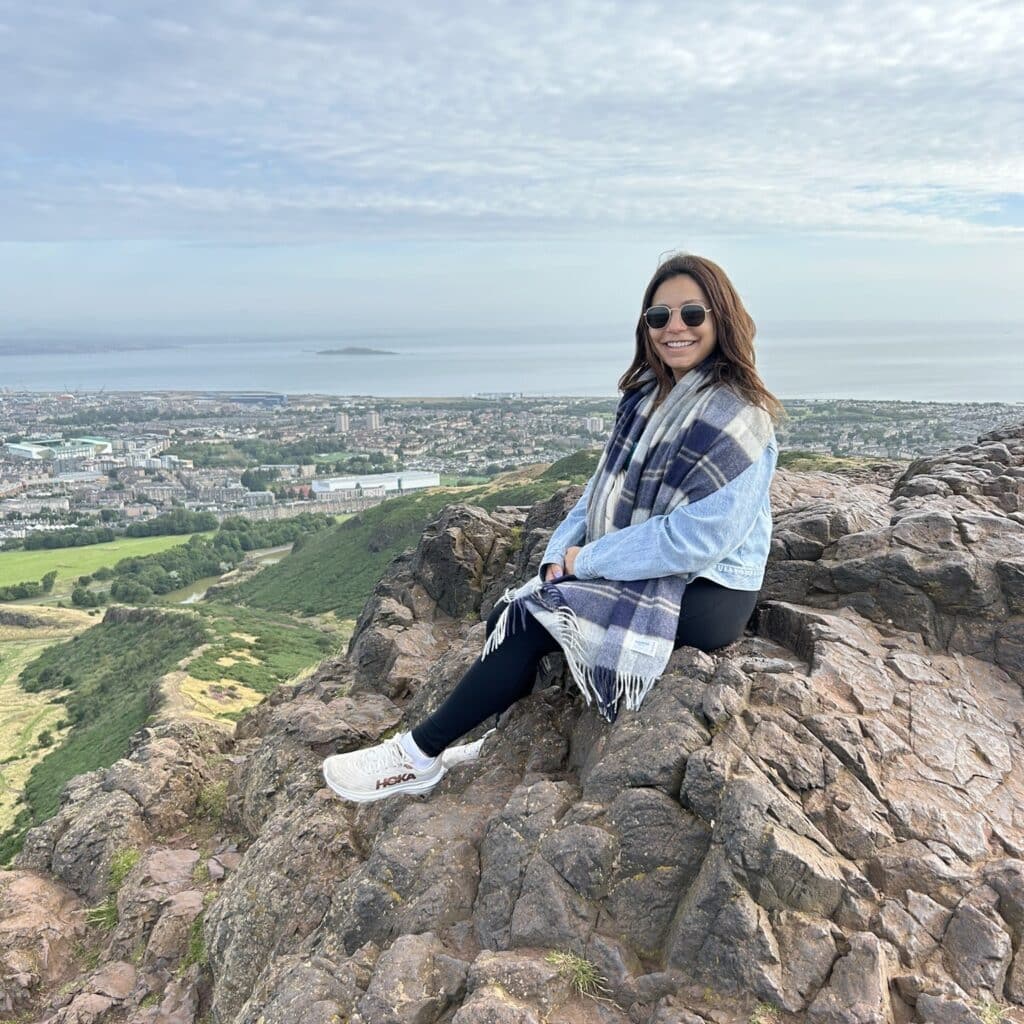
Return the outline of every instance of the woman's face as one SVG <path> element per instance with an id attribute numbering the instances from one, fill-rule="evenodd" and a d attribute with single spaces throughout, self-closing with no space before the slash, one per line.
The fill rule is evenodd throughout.
<path id="1" fill-rule="evenodd" d="M 695 279 L 685 274 L 669 278 L 661 283 L 652 297 L 651 306 L 660 305 L 668 306 L 672 310 L 668 324 L 662 329 L 647 328 L 655 351 L 672 373 L 676 381 L 712 353 L 717 343 L 714 312 L 706 313 L 703 323 L 693 328 L 683 323 L 679 310 L 685 304 L 696 303 L 708 309 L 710 305 L 705 294 Z"/>

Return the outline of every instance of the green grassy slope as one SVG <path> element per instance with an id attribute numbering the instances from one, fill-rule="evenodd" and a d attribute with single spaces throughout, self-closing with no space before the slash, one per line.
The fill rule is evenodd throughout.
<path id="1" fill-rule="evenodd" d="M 309 536 L 296 552 L 236 588 L 229 597 L 252 607 L 309 614 L 332 611 L 340 618 L 356 618 L 388 563 L 403 550 L 415 546 L 426 525 L 448 505 L 455 503 L 475 504 L 491 510 L 500 505 L 530 504 L 551 496 L 561 485 L 586 482 L 596 465 L 598 452 L 579 452 L 560 460 L 541 473 L 521 472 L 498 478 L 491 485 L 457 490 L 434 489 L 389 500 L 329 530 Z"/>
<path id="2" fill-rule="evenodd" d="M 22 688 L 32 693 L 50 689 L 69 691 L 63 700 L 71 730 L 63 742 L 32 768 L 23 793 L 23 804 L 12 827 L 0 837 L 0 864 L 19 850 L 26 830 L 50 817 L 58 809 L 60 789 L 74 776 L 109 765 L 128 752 L 128 738 L 143 725 L 150 713 L 150 687 L 160 676 L 169 671 L 207 637 L 199 618 L 189 613 L 152 612 L 141 621 L 101 623 L 66 642 L 48 648 L 22 671 L 19 681 Z"/>
<path id="3" fill-rule="evenodd" d="M 210 637 L 206 651 L 189 662 L 188 673 L 196 679 L 221 682 L 234 680 L 262 694 L 270 693 L 279 685 L 337 651 L 343 643 L 340 637 L 285 615 L 249 608 L 210 602 L 193 606 L 206 624 Z M 256 638 L 250 644 L 246 637 Z"/>

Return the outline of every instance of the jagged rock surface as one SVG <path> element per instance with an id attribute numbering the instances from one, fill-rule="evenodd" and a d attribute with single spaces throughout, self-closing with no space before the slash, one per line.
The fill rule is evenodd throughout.
<path id="1" fill-rule="evenodd" d="M 363 611 L 347 659 L 332 659 L 301 683 L 280 690 L 238 723 L 226 815 L 245 847 L 202 919 L 209 964 L 173 980 L 167 970 L 183 960 L 182 939 L 199 915 L 187 853 L 163 854 L 153 836 L 180 819 L 224 738 L 149 735 L 129 760 L 70 786 L 58 819 L 33 832 L 19 867 L 51 872 L 82 898 L 96 900 L 112 849 L 130 840 L 147 850 L 122 893 L 123 913 L 108 950 L 110 977 L 90 978 L 48 1020 L 192 1021 L 203 1011 L 220 1024 L 335 1020 L 429 1024 L 548 1021 L 653 1024 L 747 1021 L 758 1002 L 813 1023 L 977 1021 L 991 1002 L 1024 1004 L 1024 658 L 1024 541 L 1024 427 L 986 436 L 976 445 L 914 463 L 897 481 L 779 472 L 775 484 L 776 527 L 768 576 L 751 634 L 714 655 L 680 649 L 640 711 L 607 726 L 585 707 L 553 657 L 531 696 L 509 711 L 478 762 L 452 770 L 430 796 L 353 807 L 321 788 L 318 765 L 325 754 L 368 744 L 434 705 L 481 647 L 484 615 L 505 587 L 535 571 L 548 533 L 580 493 L 570 488 L 518 518 L 455 506 L 445 511 L 417 548 L 394 562 Z M 582 996 L 551 952 L 572 954 L 599 977 L 601 988 Z M 174 741 L 187 778 L 175 792 L 159 770 L 161 745 Z M 146 1010 L 141 997 L 156 991 L 164 1001 Z"/>

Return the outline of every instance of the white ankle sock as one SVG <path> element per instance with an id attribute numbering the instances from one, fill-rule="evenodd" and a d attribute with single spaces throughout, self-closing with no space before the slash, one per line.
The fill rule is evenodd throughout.
<path id="1" fill-rule="evenodd" d="M 421 769 L 430 767 L 436 759 L 424 753 L 415 741 L 411 732 L 405 732 L 398 737 L 400 745 L 417 769 Z"/>

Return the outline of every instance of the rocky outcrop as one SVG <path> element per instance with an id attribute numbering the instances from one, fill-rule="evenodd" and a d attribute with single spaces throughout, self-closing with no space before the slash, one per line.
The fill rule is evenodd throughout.
<path id="1" fill-rule="evenodd" d="M 775 484 L 776 527 L 768 579 L 749 635 L 713 655 L 681 648 L 641 709 L 607 726 L 581 700 L 553 656 L 531 696 L 508 712 L 478 761 L 453 769 L 428 797 L 348 806 L 320 786 L 322 756 L 373 742 L 434 704 L 481 648 L 484 615 L 505 586 L 536 571 L 546 536 L 579 493 L 568 489 L 519 517 L 454 506 L 383 576 L 361 617 L 348 655 L 273 695 L 240 722 L 232 746 L 220 737 L 146 735 L 131 759 L 70 786 L 58 818 L 33 832 L 19 867 L 55 875 L 71 905 L 52 895 L 47 914 L 102 896 L 113 854 L 128 843 L 143 851 L 117 896 L 118 920 L 104 953 L 109 977 L 90 975 L 50 1006 L 48 1020 L 193 1021 L 206 1012 L 216 1022 L 588 1022 L 654 1024 L 785 1019 L 827 1024 L 992 1020 L 993 1006 L 1024 1003 L 1024 665 L 1020 662 L 1024 520 L 1012 486 L 1024 470 L 1024 429 L 912 465 L 897 481 L 779 472 Z M 160 842 L 161 830 L 183 828 L 215 763 L 230 774 L 223 821 L 240 848 L 227 869 L 197 885 L 198 852 Z M 160 774 L 175 743 L 180 780 Z M 204 955 L 189 967 L 188 944 L 202 934 Z"/>
<path id="2" fill-rule="evenodd" d="M 46 875 L 21 870 L 12 872 L 0 871 L 0 1012 L 6 1017 L 19 1015 L 31 1004 L 37 991 L 57 989 L 74 978 L 75 971 L 70 959 L 74 944 L 85 932 L 81 901 L 66 887 Z"/>

